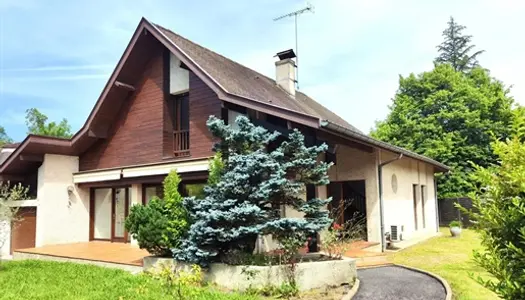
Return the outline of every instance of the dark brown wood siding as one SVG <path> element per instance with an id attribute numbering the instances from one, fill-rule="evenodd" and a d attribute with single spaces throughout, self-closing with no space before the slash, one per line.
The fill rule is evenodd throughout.
<path id="1" fill-rule="evenodd" d="M 143 73 L 142 78 L 135 84 L 136 92 L 125 102 L 120 111 L 116 116 L 107 139 L 101 140 L 80 156 L 80 171 L 161 162 L 168 159 L 174 159 L 173 152 L 173 137 L 171 120 L 169 118 L 169 106 L 166 101 L 163 87 L 166 83 L 162 76 L 167 69 L 163 65 L 163 55 L 161 50 L 153 54 L 153 56 Z M 190 72 L 190 89 L 189 93 L 190 113 L 190 158 L 200 158 L 212 156 L 213 138 L 206 126 L 206 121 L 210 115 L 221 116 L 221 102 L 216 94 L 201 80 L 194 74 Z"/>
<path id="2" fill-rule="evenodd" d="M 82 171 L 96 169 L 157 162 L 162 159 L 162 132 L 163 108 L 164 100 L 162 87 L 163 83 L 162 78 L 162 53 L 156 52 L 145 69 L 142 77 L 135 86 L 136 90 L 125 102 L 119 112 L 115 117 L 115 121 L 111 127 L 109 137 L 99 142 L 93 146 L 81 156 L 79 169 Z"/>
<path id="3" fill-rule="evenodd" d="M 190 116 L 190 122 L 189 126 L 190 130 L 190 153 L 192 158 L 196 158 L 213 156 L 213 151 L 211 150 L 215 141 L 212 135 L 205 124 L 211 114 L 221 118 L 221 102 L 216 94 L 201 80 L 194 74 L 190 72 L 190 85 L 189 102 L 190 106 L 189 110 Z"/>

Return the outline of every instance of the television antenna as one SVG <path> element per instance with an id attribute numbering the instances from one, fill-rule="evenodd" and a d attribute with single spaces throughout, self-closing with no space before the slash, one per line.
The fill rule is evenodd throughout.
<path id="1" fill-rule="evenodd" d="M 298 10 L 278 17 L 273 19 L 273 21 L 276 21 L 290 17 L 294 17 L 295 25 L 295 43 L 296 65 L 296 77 L 297 89 L 299 89 L 299 61 L 298 40 L 298 24 L 297 19 L 298 21 L 298 15 L 308 12 L 314 12 L 314 7 L 309 3 L 307 3 L 306 7 Z"/>

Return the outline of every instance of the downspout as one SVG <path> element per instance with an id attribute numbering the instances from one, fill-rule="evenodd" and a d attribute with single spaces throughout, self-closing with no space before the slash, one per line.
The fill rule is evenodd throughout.
<path id="1" fill-rule="evenodd" d="M 386 247 L 385 242 L 384 216 L 384 205 L 383 196 L 382 175 L 382 170 L 383 166 L 384 166 L 400 159 L 404 156 L 401 152 L 398 157 L 384 162 L 379 164 L 378 167 L 378 179 L 379 183 L 378 187 L 379 193 L 380 218 L 381 240 L 381 252 L 385 252 Z"/>
<path id="2" fill-rule="evenodd" d="M 439 220 L 439 210 L 438 203 L 437 186 L 437 179 L 434 174 L 433 178 L 434 184 L 435 208 L 436 214 L 436 232 L 439 232 L 439 225 L 440 227 Z"/>

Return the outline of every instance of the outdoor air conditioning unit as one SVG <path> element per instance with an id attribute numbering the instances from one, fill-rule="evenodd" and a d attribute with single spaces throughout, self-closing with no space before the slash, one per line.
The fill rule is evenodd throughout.
<path id="1" fill-rule="evenodd" d="M 403 236 L 404 226 L 402 225 L 391 225 L 391 229 L 390 232 L 391 236 L 391 240 L 395 242 L 401 241 L 403 240 Z"/>

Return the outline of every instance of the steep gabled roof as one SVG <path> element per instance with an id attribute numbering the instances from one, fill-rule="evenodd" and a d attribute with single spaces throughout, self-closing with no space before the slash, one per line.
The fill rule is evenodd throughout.
<path id="1" fill-rule="evenodd" d="M 176 45 L 210 76 L 226 92 L 244 98 L 254 99 L 261 102 L 268 102 L 285 109 L 320 118 L 320 127 L 329 131 L 333 131 L 370 146 L 402 154 L 431 164 L 442 170 L 449 170 L 447 166 L 429 158 L 405 149 L 375 139 L 367 135 L 304 93 L 296 91 L 295 99 L 277 85 L 276 81 L 215 52 L 199 45 L 157 24 L 153 24 L 160 32 Z"/>
<path id="2" fill-rule="evenodd" d="M 129 91 L 119 88 L 118 80 L 131 81 L 137 70 L 134 66 L 143 63 L 148 53 L 143 50 L 145 45 L 155 40 L 179 57 L 182 62 L 215 92 L 221 100 L 240 105 L 259 111 L 272 114 L 311 127 L 341 134 L 349 139 L 378 148 L 396 152 L 432 164 L 442 171 L 449 170 L 447 166 L 431 159 L 412 152 L 374 139 L 366 135 L 334 113 L 298 90 L 294 100 L 288 93 L 278 86 L 274 80 L 210 50 L 188 40 L 161 26 L 154 24 L 143 18 L 137 28 L 84 125 L 71 139 L 60 139 L 33 135 L 29 135 L 0 165 L 0 174 L 21 173 L 31 163 L 21 160 L 21 155 L 30 154 L 40 155 L 48 153 L 71 155 L 79 155 L 97 140 L 105 136 L 104 123 L 110 122 L 115 112 L 129 95 Z"/>
<path id="3" fill-rule="evenodd" d="M 197 64 L 224 89 L 227 93 L 244 98 L 254 99 L 263 102 L 267 102 L 285 109 L 296 111 L 338 124 L 360 132 L 359 130 L 334 113 L 323 106 L 302 92 L 297 91 L 295 99 L 291 97 L 287 92 L 277 85 L 276 81 L 215 52 L 199 45 L 159 25 L 153 24 L 159 30 L 171 41 L 175 44 Z"/>

